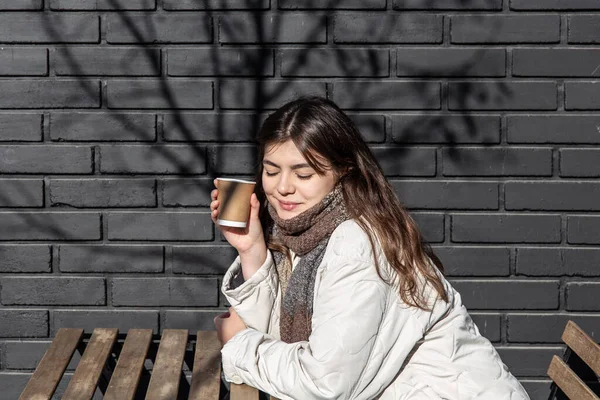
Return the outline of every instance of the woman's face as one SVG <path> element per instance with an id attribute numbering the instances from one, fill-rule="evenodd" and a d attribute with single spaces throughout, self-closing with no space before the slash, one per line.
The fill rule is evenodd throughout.
<path id="1" fill-rule="evenodd" d="M 262 161 L 263 165 L 262 181 L 263 189 L 269 202 L 275 209 L 279 217 L 283 219 L 290 219 L 317 204 L 332 190 L 336 182 L 335 177 L 332 170 L 327 170 L 325 175 L 319 175 L 310 166 L 292 141 L 289 140 L 281 144 L 277 144 L 267 147 Z"/>

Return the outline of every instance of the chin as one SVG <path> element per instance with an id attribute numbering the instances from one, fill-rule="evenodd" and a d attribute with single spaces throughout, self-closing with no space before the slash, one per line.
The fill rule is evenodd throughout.
<path id="1" fill-rule="evenodd" d="M 285 210 L 277 209 L 277 213 L 279 217 L 280 218 L 285 220 L 286 219 L 290 219 L 294 217 L 300 213 L 302 211 L 293 210 L 295 211 L 289 211 Z"/>

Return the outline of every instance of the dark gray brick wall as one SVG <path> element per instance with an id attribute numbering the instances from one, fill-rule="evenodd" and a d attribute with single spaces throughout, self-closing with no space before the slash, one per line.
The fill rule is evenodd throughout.
<path id="1" fill-rule="evenodd" d="M 151 328 L 156 334 L 166 328 L 213 329 L 212 318 L 227 306 L 218 290 L 224 272 L 236 254 L 212 225 L 208 211 L 213 178 L 221 174 L 250 178 L 257 162 L 253 139 L 258 126 L 270 111 L 298 95 L 317 94 L 334 99 L 357 123 L 397 193 L 446 267 L 446 274 L 460 292 L 481 332 L 492 342 L 535 400 L 548 397 L 549 381 L 545 374 L 552 355 L 562 353 L 560 335 L 568 319 L 574 320 L 596 339 L 600 339 L 600 159 L 600 52 L 600 3 L 592 0 L 7 0 L 0 2 L 0 393 L 2 398 L 17 398 L 51 339 L 61 327 L 78 326 L 89 332 L 95 327 Z M 57 388 L 60 396 L 70 378 L 70 371 Z"/>

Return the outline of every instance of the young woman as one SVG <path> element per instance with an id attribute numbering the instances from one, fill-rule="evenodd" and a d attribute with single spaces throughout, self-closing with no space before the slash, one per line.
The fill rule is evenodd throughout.
<path id="1" fill-rule="evenodd" d="M 521 385 L 509 372 L 488 340 L 481 336 L 456 292 L 443 276 L 441 263 L 422 238 L 415 223 L 401 205 L 373 155 L 353 123 L 334 103 L 323 98 L 311 97 L 289 102 L 269 116 L 258 133 L 260 167 L 257 173 L 257 188 L 251 199 L 251 214 L 246 228 L 219 227 L 228 242 L 237 249 L 239 255 L 224 276 L 222 290 L 231 305 L 230 311 L 214 319 L 221 343 L 223 373 L 228 381 L 248 384 L 281 399 L 469 399 L 520 400 L 529 398 Z M 217 219 L 217 190 L 212 190 L 211 210 L 213 222 Z"/>

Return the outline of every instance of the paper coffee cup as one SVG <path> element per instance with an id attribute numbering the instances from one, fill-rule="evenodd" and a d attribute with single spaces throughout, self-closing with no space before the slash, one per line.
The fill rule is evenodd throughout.
<path id="1" fill-rule="evenodd" d="M 250 214 L 250 199 L 255 187 L 255 182 L 237 179 L 223 178 L 217 178 L 217 183 L 218 195 L 217 199 L 219 202 L 217 224 L 224 226 L 245 228 Z"/>

